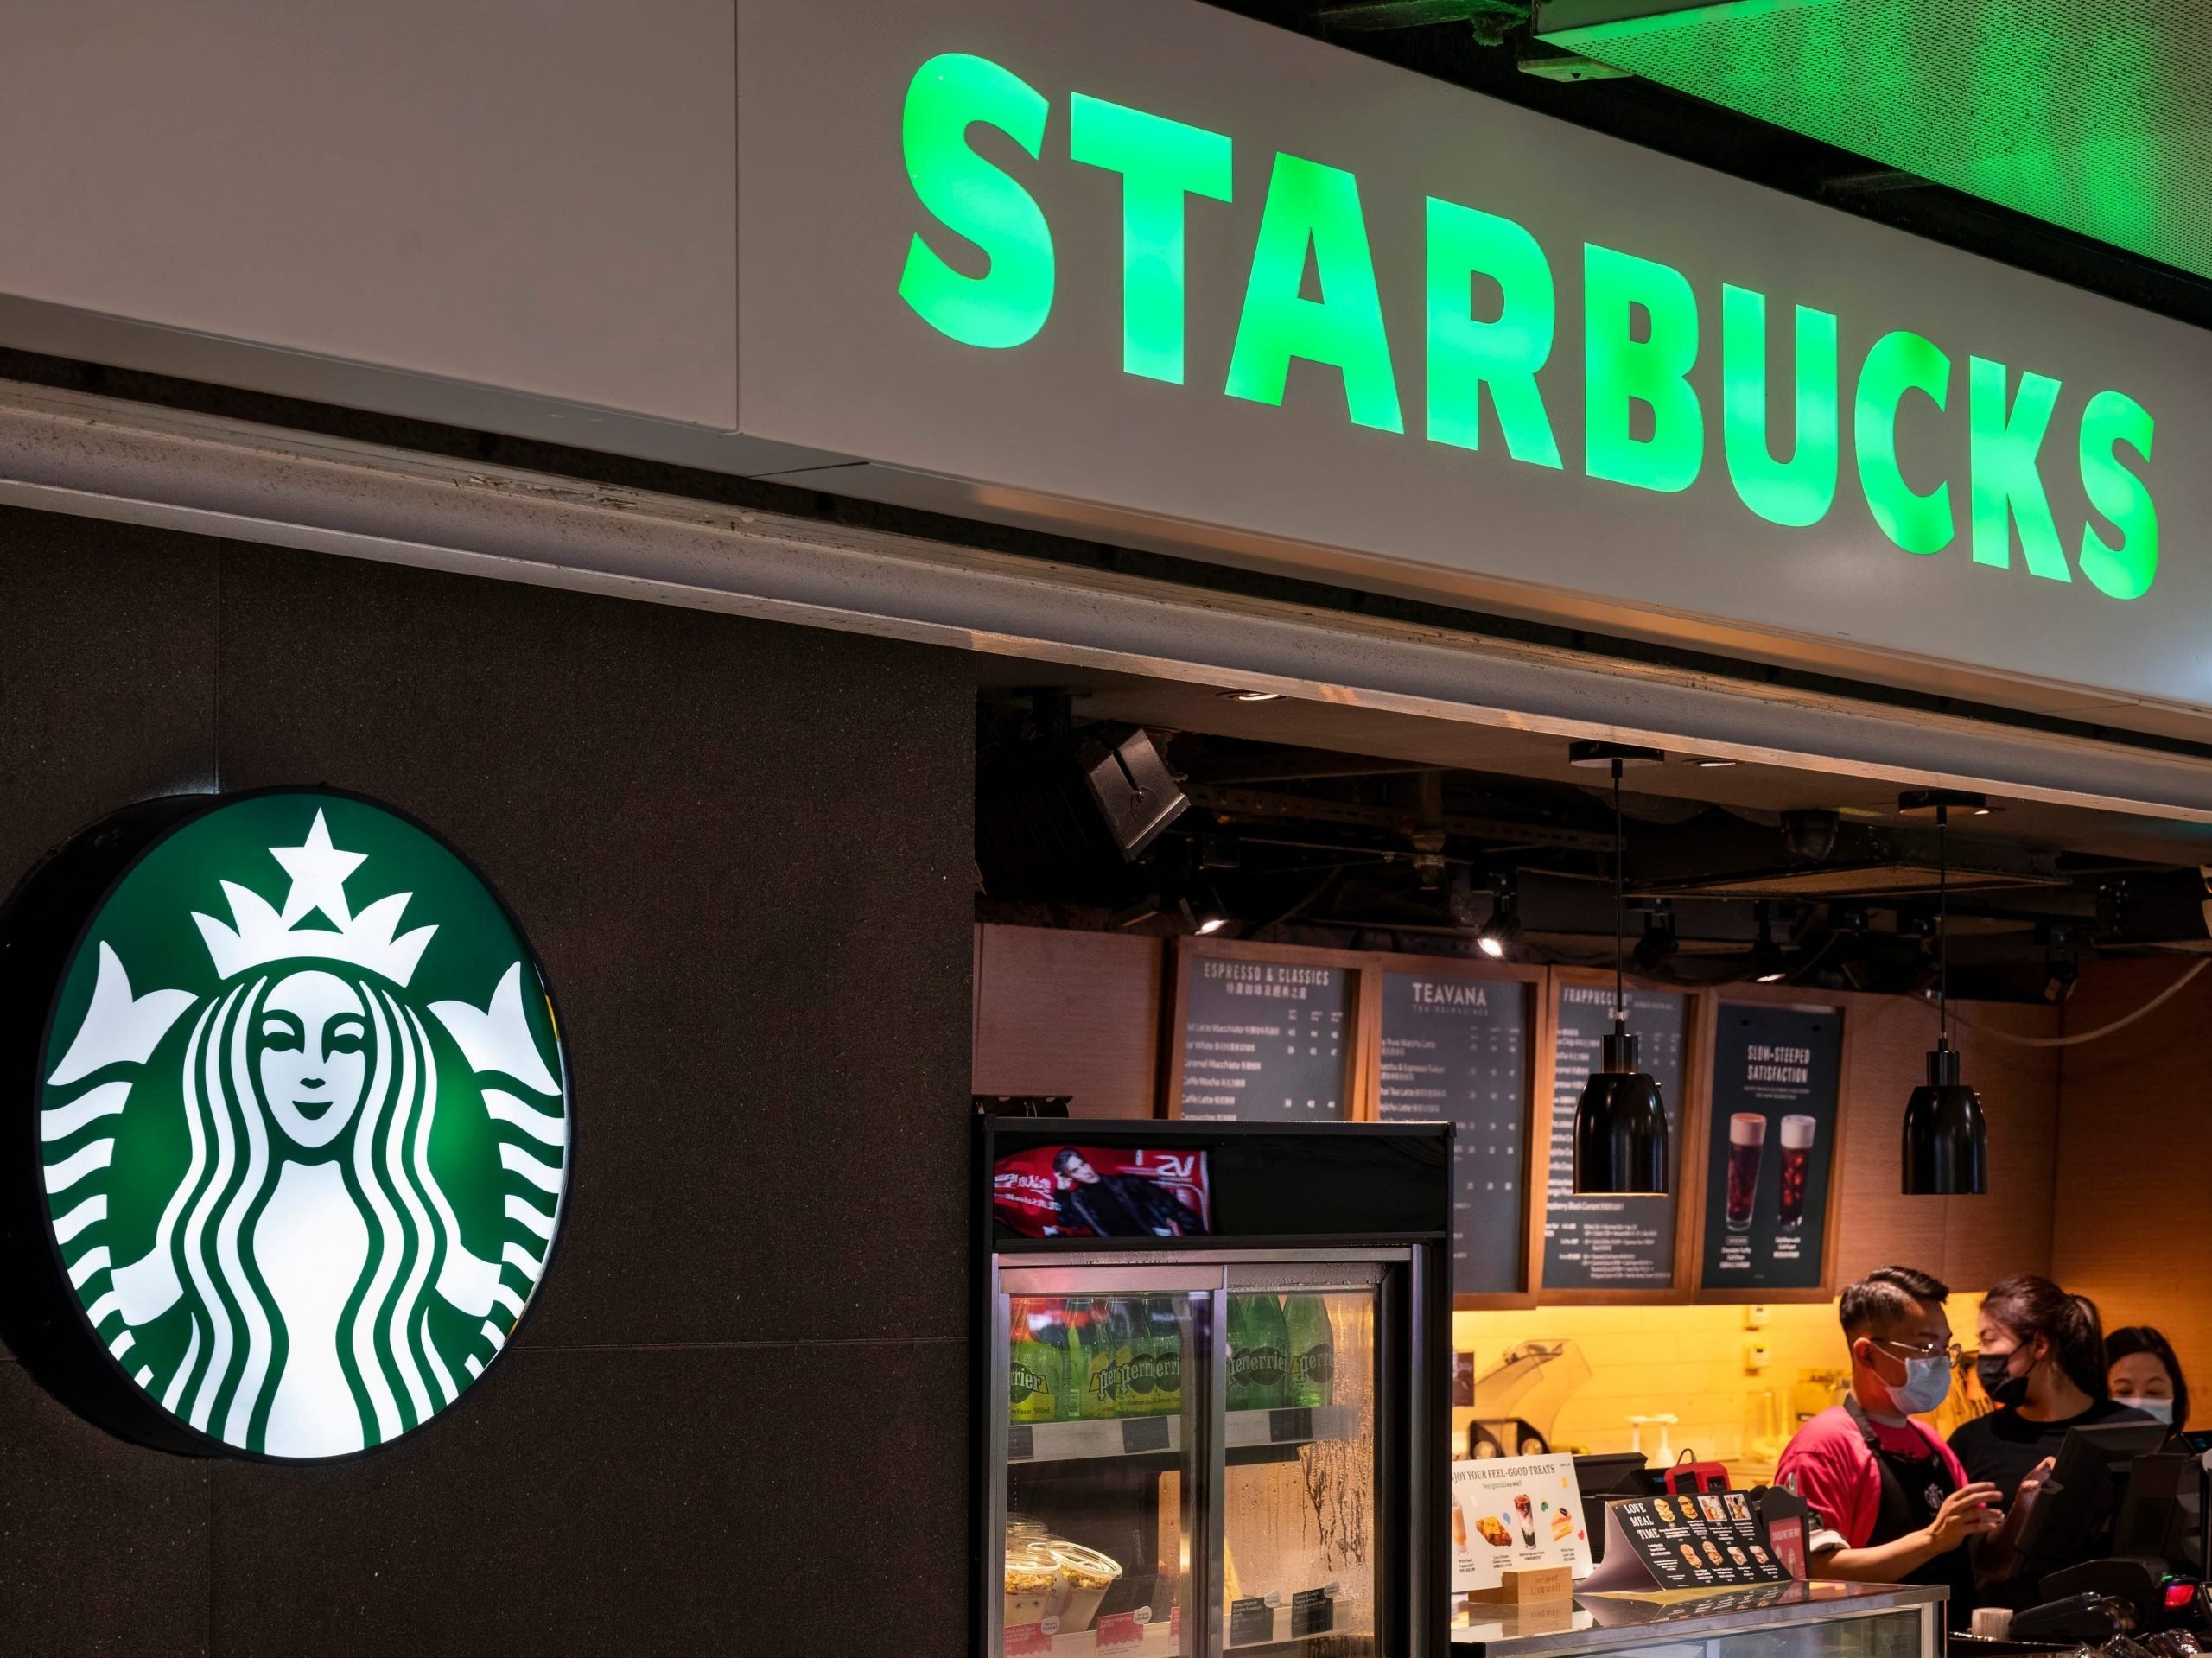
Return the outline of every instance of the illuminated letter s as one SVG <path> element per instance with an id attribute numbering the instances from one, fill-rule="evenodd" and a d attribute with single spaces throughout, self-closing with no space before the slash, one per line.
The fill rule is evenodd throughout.
<path id="1" fill-rule="evenodd" d="M 918 198 L 945 226 L 981 247 L 988 263 L 986 274 L 972 277 L 953 268 L 916 233 L 912 241 L 898 291 L 916 314 L 938 331 L 967 345 L 992 348 L 1016 347 L 1034 337 L 1047 318 L 1054 295 L 1055 263 L 1050 228 L 1035 200 L 1018 181 L 968 147 L 969 124 L 983 123 L 1005 131 L 1033 157 L 1039 154 L 1050 105 L 1043 95 L 1001 67 L 973 54 L 946 54 L 930 60 L 918 70 L 907 91 L 902 126 L 905 163 Z"/>
<path id="2" fill-rule="evenodd" d="M 2123 443 L 2133 447 L 2146 463 L 2151 458 L 2154 432 L 2153 418 L 2134 400 L 2118 391 L 2106 391 L 2091 397 L 2082 416 L 2079 437 L 2079 458 L 2083 487 L 2092 505 L 2122 532 L 2118 547 L 2106 542 L 2093 524 L 2085 524 L 2078 559 L 2082 573 L 2100 591 L 2114 599 L 2132 600 L 2146 593 L 2156 575 L 2160 534 L 2156 504 L 2145 480 L 2122 463 L 2116 450 Z"/>

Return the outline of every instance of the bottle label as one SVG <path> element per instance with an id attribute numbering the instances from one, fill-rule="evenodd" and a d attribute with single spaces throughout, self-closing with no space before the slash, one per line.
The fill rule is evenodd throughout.
<path id="1" fill-rule="evenodd" d="M 1012 1402 L 1019 1404 L 1047 1392 L 1047 1384 L 1044 1377 L 1026 1365 L 1016 1361 L 1009 1369 L 1009 1396 Z"/>
<path id="2" fill-rule="evenodd" d="M 1328 1347 L 1316 1346 L 1296 1356 L 1294 1361 L 1294 1382 L 1326 1389 L 1332 1384 L 1333 1377 L 1333 1350 Z"/>
<path id="3" fill-rule="evenodd" d="M 1281 1384 L 1286 1374 L 1286 1356 L 1281 1350 L 1270 1347 L 1255 1347 L 1245 1355 L 1246 1367 L 1243 1379 L 1254 1388 L 1273 1388 Z"/>

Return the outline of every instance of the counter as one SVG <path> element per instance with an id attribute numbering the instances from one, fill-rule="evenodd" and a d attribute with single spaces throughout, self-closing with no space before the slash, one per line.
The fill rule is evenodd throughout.
<path id="1" fill-rule="evenodd" d="M 1508 1607 L 1478 1604 L 1455 1613 L 1450 1631 L 1455 1652 L 1478 1648 L 1485 1658 L 1537 1658 L 1597 1653 L 1666 1654 L 1670 1658 L 1934 1658 L 1942 1651 L 1944 1591 L 1935 1587 L 1820 1582 L 1790 1582 L 1694 1596 L 1605 1593 L 1578 1596 L 1571 1602 Z"/>

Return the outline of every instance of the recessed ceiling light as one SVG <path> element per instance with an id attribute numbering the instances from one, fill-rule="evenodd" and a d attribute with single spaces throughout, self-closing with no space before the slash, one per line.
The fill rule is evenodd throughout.
<path id="1" fill-rule="evenodd" d="M 1281 694 L 1277 692 L 1246 689 L 1241 690 L 1233 689 L 1217 692 L 1217 696 L 1222 699 L 1244 702 L 1262 702 L 1280 700 Z"/>
<path id="2" fill-rule="evenodd" d="M 1208 917 L 1199 922 L 1197 931 L 1199 935 L 1210 935 L 1219 931 L 1228 924 L 1225 917 Z"/>
<path id="3" fill-rule="evenodd" d="M 1721 769 L 1732 767 L 1739 764 L 1736 759 L 1716 758 L 1701 758 L 1692 760 L 1692 764 L 1698 769 Z"/>
<path id="4" fill-rule="evenodd" d="M 1780 981 L 1787 975 L 1783 972 L 1776 971 L 1758 975 L 1756 981 L 1761 983 L 1770 983 Z"/>

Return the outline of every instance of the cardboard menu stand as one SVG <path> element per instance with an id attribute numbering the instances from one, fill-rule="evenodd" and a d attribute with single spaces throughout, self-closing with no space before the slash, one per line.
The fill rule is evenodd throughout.
<path id="1" fill-rule="evenodd" d="M 1758 1501 L 1763 1492 L 1731 1492 L 1624 1498 L 1607 1506 L 1603 1563 L 1582 1585 L 1583 1591 L 1716 1591 L 1787 1582 L 1802 1574 L 1787 1564 Z"/>
<path id="2" fill-rule="evenodd" d="M 1498 1588 L 1507 1570 L 1565 1566 L 1577 1580 L 1590 1573 L 1592 1560 L 1572 1456 L 1553 1455 L 1517 1458 L 1495 1458 L 1454 1462 L 1451 1475 L 1453 1556 L 1451 1587 L 1453 1592 L 1486 1593 Z"/>

